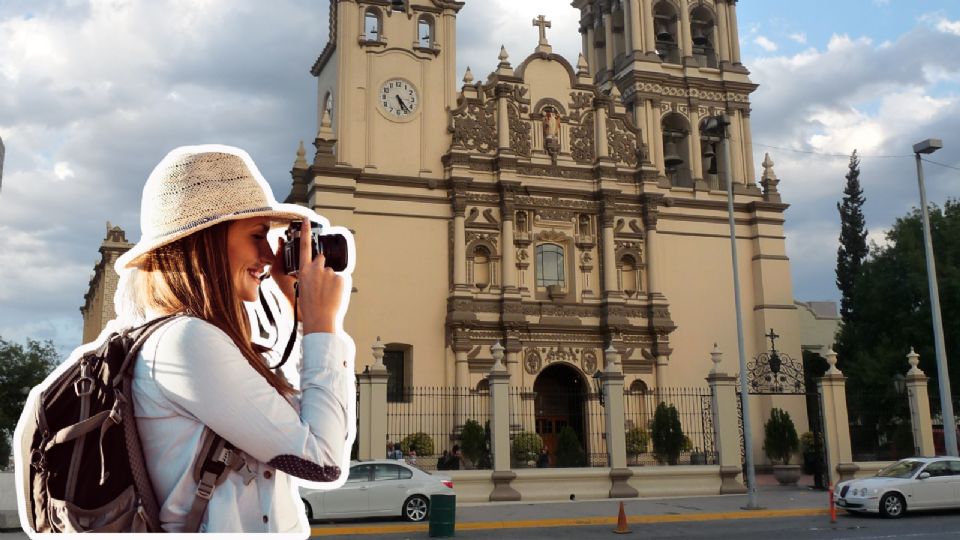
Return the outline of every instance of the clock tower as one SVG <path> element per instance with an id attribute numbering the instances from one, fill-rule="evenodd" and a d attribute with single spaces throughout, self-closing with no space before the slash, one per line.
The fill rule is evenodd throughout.
<path id="1" fill-rule="evenodd" d="M 310 71 L 318 80 L 318 125 L 321 138 L 337 140 L 331 147 L 336 164 L 359 169 L 366 173 L 435 178 L 442 177 L 441 156 L 449 145 L 449 135 L 446 130 L 447 110 L 456 106 L 455 68 L 456 16 L 464 3 L 448 0 L 331 0 L 329 42 Z"/>

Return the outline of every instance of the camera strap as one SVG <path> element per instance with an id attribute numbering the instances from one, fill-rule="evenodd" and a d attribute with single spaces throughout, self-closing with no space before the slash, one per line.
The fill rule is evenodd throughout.
<path id="1" fill-rule="evenodd" d="M 295 296 L 293 308 L 294 316 L 294 322 L 292 330 L 283 354 L 279 363 L 274 366 L 270 366 L 269 369 L 274 371 L 278 369 L 286 363 L 292 351 L 293 346 L 296 340 L 297 328 L 299 323 L 298 314 L 299 282 L 294 283 Z M 259 291 L 259 298 L 268 322 L 275 328 L 279 328 L 261 287 Z"/>

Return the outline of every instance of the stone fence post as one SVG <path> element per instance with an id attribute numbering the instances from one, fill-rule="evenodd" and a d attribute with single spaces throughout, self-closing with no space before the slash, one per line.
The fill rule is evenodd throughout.
<path id="1" fill-rule="evenodd" d="M 824 441 L 827 452 L 827 468 L 831 484 L 835 485 L 841 481 L 851 479 L 859 467 L 853 463 L 850 436 L 845 386 L 846 378 L 836 367 L 837 355 L 831 348 L 825 354 L 829 367 L 825 375 L 818 380 L 818 386 L 824 418 L 823 419 Z"/>
<path id="2" fill-rule="evenodd" d="M 494 484 L 494 488 L 489 497 L 489 501 L 520 501 L 520 493 L 510 486 L 510 482 L 517 477 L 511 469 L 510 457 L 509 418 L 509 387 L 510 375 L 503 364 L 504 347 L 498 342 L 490 348 L 495 362 L 488 376 L 491 396 L 490 402 L 491 432 L 491 449 L 493 453 L 493 467 L 492 480 Z"/>
<path id="3" fill-rule="evenodd" d="M 373 364 L 366 367 L 363 373 L 358 376 L 359 382 L 358 389 L 359 401 L 357 413 L 359 424 L 357 435 L 359 442 L 358 459 L 382 459 L 386 457 L 387 412 L 386 401 L 386 387 L 389 374 L 382 361 L 384 346 L 379 337 L 372 347 L 374 360 Z"/>
<path id="4" fill-rule="evenodd" d="M 624 376 L 618 360 L 619 353 L 615 350 L 611 344 L 605 352 L 605 368 L 601 375 L 602 390 L 604 397 L 604 408 L 606 440 L 610 470 L 611 486 L 609 493 L 609 498 L 624 498 L 635 497 L 639 495 L 638 491 L 628 484 L 628 480 L 633 474 L 626 464 L 624 397 L 623 394 Z"/>
<path id="5" fill-rule="evenodd" d="M 912 431 L 914 444 L 914 450 L 917 455 L 927 457 L 932 457 L 936 455 L 932 430 L 932 421 L 930 411 L 928 391 L 928 377 L 918 368 L 919 356 L 912 347 L 907 357 L 911 369 L 907 373 L 905 381 L 907 389 L 910 409 Z"/>
<path id="6" fill-rule="evenodd" d="M 743 469 L 742 462 L 741 445 L 738 421 L 737 392 L 737 378 L 719 371 L 722 354 L 716 343 L 710 357 L 714 365 L 706 380 L 710 388 L 715 442 L 720 468 L 721 483 L 720 494 L 739 494 L 746 493 L 747 489 L 743 484 L 741 478 Z"/>

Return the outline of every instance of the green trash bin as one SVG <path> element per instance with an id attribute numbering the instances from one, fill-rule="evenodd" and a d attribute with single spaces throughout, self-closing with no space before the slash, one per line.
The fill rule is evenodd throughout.
<path id="1" fill-rule="evenodd" d="M 429 537 L 451 537 L 455 536 L 455 504 L 456 498 L 455 494 L 435 494 L 431 496 L 429 515 Z"/>

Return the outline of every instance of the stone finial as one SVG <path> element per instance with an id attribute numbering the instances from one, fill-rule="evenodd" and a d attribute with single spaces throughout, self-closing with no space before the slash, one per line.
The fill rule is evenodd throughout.
<path id="1" fill-rule="evenodd" d="M 308 163 L 305 159 L 305 150 L 303 141 L 301 140 L 298 147 L 296 154 L 296 159 L 294 165 L 294 169 L 305 169 L 309 167 Z"/>
<path id="2" fill-rule="evenodd" d="M 769 196 L 778 195 L 778 187 L 779 181 L 773 168 L 774 164 L 773 160 L 770 157 L 769 153 L 765 153 L 765 157 L 762 163 L 763 171 L 761 179 L 761 185 L 765 196 Z"/>
<path id="3" fill-rule="evenodd" d="M 384 352 L 385 346 L 381 340 L 379 335 L 376 340 L 372 347 L 374 360 L 374 368 L 385 368 L 383 361 Z"/>
<path id="4" fill-rule="evenodd" d="M 463 78 L 463 82 L 465 85 L 469 85 L 473 82 L 474 78 L 474 77 L 471 70 L 469 66 L 468 66 L 465 73 Z"/>
<path id="5" fill-rule="evenodd" d="M 609 93 L 610 97 L 613 98 L 615 104 L 620 102 L 620 99 L 622 95 L 617 85 L 612 83 Z"/>
<path id="6" fill-rule="evenodd" d="M 604 352 L 605 360 L 605 371 L 611 372 L 615 371 L 619 371 L 618 366 L 619 353 L 614 347 L 612 342 Z"/>
<path id="7" fill-rule="evenodd" d="M 837 355 L 835 351 L 831 347 L 827 347 L 827 351 L 823 354 L 828 363 L 829 367 L 825 374 L 828 375 L 842 375 L 842 372 L 836 367 L 837 359 Z"/>
<path id="8" fill-rule="evenodd" d="M 586 59 L 582 53 L 580 53 L 578 59 L 576 66 L 577 67 L 577 71 L 576 75 L 579 77 L 589 77 L 589 66 Z"/>
<path id="9" fill-rule="evenodd" d="M 494 365 L 491 371 L 501 371 L 506 370 L 502 362 L 504 355 L 504 347 L 501 345 L 499 340 L 490 348 L 491 352 L 494 359 Z"/>
<path id="10" fill-rule="evenodd" d="M 509 57 L 504 45 L 501 45 L 501 49 L 498 58 L 500 60 L 500 64 L 508 63 L 507 61 Z"/>
<path id="11" fill-rule="evenodd" d="M 720 368 L 720 364 L 722 360 L 722 353 L 716 342 L 713 349 L 710 354 L 713 365 L 711 373 L 718 373 Z"/>
<path id="12" fill-rule="evenodd" d="M 919 355 L 915 351 L 913 347 L 911 347 L 910 352 L 906 355 L 908 362 L 911 367 L 907 374 L 908 375 L 924 375 L 923 371 L 919 369 Z"/>
<path id="13" fill-rule="evenodd" d="M 498 58 L 500 61 L 497 68 L 496 73 L 498 75 L 509 76 L 513 76 L 514 72 L 510 63 L 508 60 L 509 56 L 504 46 L 502 44 Z"/>

